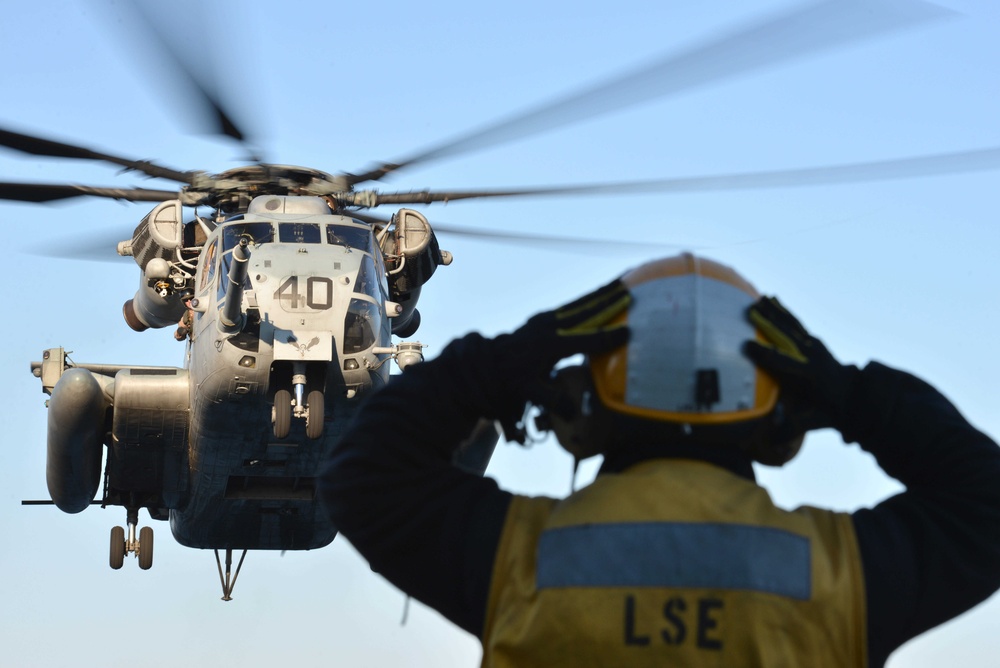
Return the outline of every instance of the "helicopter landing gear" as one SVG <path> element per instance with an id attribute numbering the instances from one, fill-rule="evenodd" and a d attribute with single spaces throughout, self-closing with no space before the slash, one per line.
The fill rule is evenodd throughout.
<path id="1" fill-rule="evenodd" d="M 153 562 L 153 529 L 150 527 L 141 527 L 139 534 L 139 540 L 136 547 L 138 554 L 139 567 L 144 570 L 150 569 Z"/>
<path id="2" fill-rule="evenodd" d="M 117 570 L 123 566 L 126 550 L 125 545 L 125 532 L 123 528 L 119 526 L 115 526 L 111 528 L 110 551 L 110 568 Z"/>
<path id="3" fill-rule="evenodd" d="M 306 434 L 309 439 L 316 439 L 320 437 L 323 431 L 324 411 L 324 397 L 322 392 L 318 390 L 312 390 L 308 395 L 306 421 Z"/>
<path id="4" fill-rule="evenodd" d="M 228 601 L 232 600 L 231 595 L 233 591 L 244 560 L 247 553 L 247 549 L 244 549 L 237 565 L 235 574 L 231 575 L 232 557 L 233 551 L 230 547 L 225 549 L 225 573 L 223 576 L 222 564 L 219 557 L 219 549 L 214 550 L 223 592 L 222 601 Z"/>
<path id="5" fill-rule="evenodd" d="M 138 532 L 138 539 L 136 535 L 138 520 L 138 509 L 128 508 L 127 513 L 128 535 L 126 539 L 126 530 L 119 526 L 112 527 L 111 531 L 109 563 L 112 569 L 120 569 L 123 565 L 125 556 L 130 553 L 134 554 L 138 557 L 140 569 L 147 570 L 151 568 L 153 561 L 153 529 L 149 527 L 142 527 Z"/>
<path id="6" fill-rule="evenodd" d="M 315 389 L 307 391 L 306 372 L 305 363 L 297 362 L 292 365 L 292 390 L 280 389 L 275 391 L 272 413 L 273 432 L 276 438 L 285 438 L 289 435 L 292 417 L 305 420 L 307 438 L 315 440 L 323 434 L 325 403 L 323 391 Z"/>
<path id="7" fill-rule="evenodd" d="M 282 389 L 275 392 L 273 412 L 272 414 L 273 426 L 273 431 L 276 438 L 282 439 L 287 437 L 290 430 L 292 412 L 291 405 L 291 394 L 288 390 Z"/>

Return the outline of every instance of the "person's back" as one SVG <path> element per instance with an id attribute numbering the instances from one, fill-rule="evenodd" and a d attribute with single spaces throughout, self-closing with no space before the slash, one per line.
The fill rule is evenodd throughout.
<path id="1" fill-rule="evenodd" d="M 749 284 L 725 266 L 685 255 L 644 265 L 570 305 L 534 317 L 512 334 L 487 339 L 473 333 L 451 343 L 437 359 L 410 367 L 369 400 L 335 451 L 320 484 L 333 521 L 377 572 L 482 640 L 486 666 L 664 665 L 734 667 L 881 665 L 900 644 L 982 602 L 1000 586 L 1000 447 L 970 425 L 937 390 L 911 375 L 874 362 L 861 369 L 842 365 L 773 298 L 760 298 Z M 754 480 L 753 461 L 780 466 L 795 456 L 807 430 L 834 426 L 848 442 L 857 442 L 907 491 L 851 515 L 816 509 L 779 510 Z M 516 496 L 453 465 L 454 453 L 481 418 L 498 420 L 509 438 L 522 438 L 525 402 L 544 407 L 540 420 L 576 458 L 605 455 L 595 483 L 562 500 Z M 586 365 L 551 371 L 556 362 L 579 352 L 588 355 Z"/>
<path id="2" fill-rule="evenodd" d="M 806 507 L 792 513 L 776 508 L 765 490 L 743 477 L 716 466 L 693 460 L 659 459 L 638 464 L 619 474 L 606 474 L 565 500 L 517 497 L 512 503 L 496 561 L 484 635 L 489 666 L 815 666 L 839 667 L 863 664 L 864 587 L 850 516 Z"/>

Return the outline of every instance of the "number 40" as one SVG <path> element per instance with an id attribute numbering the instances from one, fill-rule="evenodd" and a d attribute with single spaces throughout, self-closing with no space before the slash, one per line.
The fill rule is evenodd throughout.
<path id="1" fill-rule="evenodd" d="M 294 275 L 285 279 L 274 293 L 274 298 L 281 300 L 290 301 L 289 307 L 294 310 L 304 306 L 312 309 L 323 310 L 331 308 L 333 303 L 333 280 L 327 277 L 311 276 L 306 278 L 306 292 L 304 296 L 299 292 L 299 277 Z"/>

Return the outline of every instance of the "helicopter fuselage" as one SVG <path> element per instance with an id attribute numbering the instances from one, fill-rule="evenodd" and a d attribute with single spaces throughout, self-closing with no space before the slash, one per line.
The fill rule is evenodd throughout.
<path id="1" fill-rule="evenodd" d="M 125 305 L 126 322 L 138 330 L 178 323 L 178 338 L 187 342 L 184 368 L 69 364 L 62 349 L 51 349 L 32 367 L 50 398 L 48 480 L 53 501 L 66 512 L 80 512 L 90 504 L 103 478 L 102 505 L 124 505 L 128 511 L 131 544 L 139 508 L 147 508 L 154 519 L 169 519 L 173 536 L 184 546 L 219 549 L 314 549 L 330 543 L 337 534 L 315 496 L 315 477 L 364 394 L 387 383 L 392 357 L 402 366 L 422 359 L 419 343 L 393 345 L 391 319 L 406 311 L 392 296 L 384 252 L 369 224 L 333 212 L 321 197 L 258 196 L 246 212 L 206 227 L 206 237 L 193 249 L 180 247 L 180 220 L 170 206 L 155 209 L 138 228 L 132 242 L 143 275 L 138 294 Z M 99 466 L 104 445 L 108 454 L 102 479 Z M 117 557 L 113 532 L 112 566 Z"/>
<path id="2" fill-rule="evenodd" d="M 195 282 L 193 323 L 187 361 L 190 377 L 189 489 L 182 507 L 170 510 L 170 525 L 175 538 L 184 545 L 201 548 L 310 549 L 327 545 L 337 533 L 315 499 L 314 475 L 352 414 L 358 395 L 386 383 L 390 366 L 373 349 L 390 347 L 387 276 L 369 226 L 336 214 L 250 213 L 220 226 L 208 240 Z M 234 249 L 241 238 L 249 240 L 249 258 L 242 292 L 241 323 L 227 328 L 220 315 L 226 304 Z M 275 436 L 275 396 L 292 396 L 293 411 L 306 419 L 290 420 L 287 436 Z M 323 420 L 318 437 L 310 437 L 307 420 L 318 415 Z M 304 412 L 305 397 L 324 401 L 323 410 Z M 285 205 L 284 198 L 272 198 L 264 206 Z"/>

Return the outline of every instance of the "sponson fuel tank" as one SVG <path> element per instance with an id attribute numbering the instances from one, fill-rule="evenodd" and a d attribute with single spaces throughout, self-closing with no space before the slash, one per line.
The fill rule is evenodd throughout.
<path id="1" fill-rule="evenodd" d="M 49 493 L 56 506 L 66 513 L 77 513 L 87 508 L 96 494 L 100 484 L 106 412 L 109 404 L 100 383 L 93 373 L 84 369 L 76 368 L 65 371 L 53 389 L 49 400 L 48 419 L 47 464 L 46 476 Z"/>

